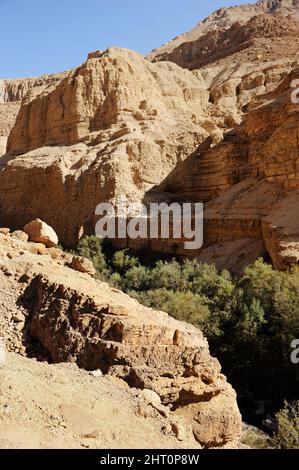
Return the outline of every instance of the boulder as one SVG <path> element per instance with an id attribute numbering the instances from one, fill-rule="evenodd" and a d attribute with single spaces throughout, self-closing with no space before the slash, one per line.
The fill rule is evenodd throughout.
<path id="1" fill-rule="evenodd" d="M 24 226 L 24 231 L 32 242 L 44 244 L 46 247 L 52 247 L 57 246 L 59 242 L 57 235 L 53 229 L 53 228 L 48 225 L 40 219 L 37 219 Z"/>
<path id="2" fill-rule="evenodd" d="M 71 262 L 68 266 L 72 269 L 83 273 L 87 273 L 91 275 L 95 275 L 96 271 L 95 267 L 91 261 L 83 257 L 74 256 Z"/>

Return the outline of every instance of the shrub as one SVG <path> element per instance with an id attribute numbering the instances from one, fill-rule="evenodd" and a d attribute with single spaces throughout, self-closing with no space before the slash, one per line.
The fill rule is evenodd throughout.
<path id="1" fill-rule="evenodd" d="M 110 275 L 108 281 L 111 287 L 117 288 L 119 289 L 123 289 L 123 280 L 120 274 L 116 272 Z"/>
<path id="2" fill-rule="evenodd" d="M 295 391 L 299 382 L 299 371 L 290 362 L 291 344 L 292 339 L 299 337 L 299 285 L 297 272 L 291 273 L 277 272 L 263 261 L 259 260 L 245 270 L 244 276 L 237 282 L 234 292 L 231 313 L 224 337 L 216 344 L 214 344 L 216 354 L 221 357 L 225 372 L 229 373 L 230 379 L 236 387 L 240 399 L 267 399 L 278 405 L 282 398 L 292 399 L 296 397 Z"/>
<path id="3" fill-rule="evenodd" d="M 131 256 L 129 250 L 121 250 L 123 251 L 118 251 L 113 255 L 112 260 L 112 266 L 113 270 L 114 270 L 120 274 L 123 275 L 129 270 L 134 267 L 138 266 L 140 264 L 138 258 L 134 256 Z"/>
<path id="4" fill-rule="evenodd" d="M 181 269 L 180 265 L 177 261 L 173 260 L 169 262 L 158 261 L 156 265 L 152 270 L 150 276 L 150 287 L 153 289 L 159 289 L 163 288 L 173 290 L 177 289 L 181 290 L 185 287 L 182 283 Z"/>
<path id="5" fill-rule="evenodd" d="M 208 299 L 191 292 L 178 292 L 171 291 L 165 288 L 161 288 L 139 293 L 135 292 L 131 292 L 129 293 L 142 303 L 148 306 L 168 313 L 176 319 L 192 323 L 201 329 L 205 323 L 206 323 L 209 317 Z"/>
<path id="6" fill-rule="evenodd" d="M 205 296 L 211 300 L 210 308 L 214 311 L 230 311 L 233 292 L 235 287 L 230 274 L 228 271 L 223 271 L 219 273 L 214 265 L 199 264 L 197 260 L 187 261 L 184 264 L 182 270 L 182 275 L 184 279 L 186 288 L 191 290 L 193 293 Z"/>
<path id="7" fill-rule="evenodd" d="M 299 449 L 299 401 L 290 404 L 286 402 L 284 408 L 276 414 L 277 422 L 277 431 L 271 443 L 272 443 L 273 447 L 281 449 Z"/>
<path id="8" fill-rule="evenodd" d="M 138 265 L 140 266 L 135 266 L 128 270 L 125 275 L 122 285 L 125 291 L 127 292 L 131 290 L 138 291 L 144 291 L 150 288 L 150 275 L 149 271 L 146 267 Z"/>

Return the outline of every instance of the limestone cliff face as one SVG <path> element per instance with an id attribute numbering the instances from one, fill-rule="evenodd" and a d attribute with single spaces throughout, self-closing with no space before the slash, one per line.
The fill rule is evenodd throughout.
<path id="1" fill-rule="evenodd" d="M 57 83 L 64 77 L 65 73 L 59 73 L 61 74 L 45 75 L 40 77 L 32 78 L 17 79 L 7 80 L 0 80 L 0 103 L 21 102 L 28 92 L 34 88 L 39 87 L 45 87 L 49 85 Z"/>
<path id="2" fill-rule="evenodd" d="M 15 125 L 8 139 L 8 154 L 3 162 L 3 170 L 0 177 L 1 181 L 0 209 L 1 215 L 8 225 L 20 226 L 39 216 L 54 227 L 63 243 L 75 243 L 82 225 L 89 233 L 94 231 L 93 215 L 99 202 L 113 200 L 120 194 L 124 194 L 131 200 L 141 200 L 150 189 L 161 182 L 178 163 L 186 158 L 209 135 L 208 128 L 218 128 L 204 113 L 209 104 L 209 93 L 202 78 L 173 64 L 151 64 L 136 53 L 120 49 L 112 49 L 105 52 L 92 54 L 86 62 L 59 83 L 39 93 L 35 88 L 24 100 Z M 15 210 L 21 206 L 23 211 Z"/>
<path id="3" fill-rule="evenodd" d="M 262 95 L 261 99 L 251 104 L 252 110 L 245 115 L 241 125 L 225 135 L 223 141 L 214 147 L 206 149 L 202 145 L 195 154 L 180 165 L 166 180 L 163 185 L 164 193 L 171 193 L 176 200 L 206 201 L 205 222 L 205 248 L 222 243 L 247 239 L 262 240 L 265 247 L 259 253 L 268 252 L 275 266 L 281 269 L 297 260 L 296 250 L 298 246 L 299 228 L 297 218 L 292 219 L 293 204 L 298 205 L 299 189 L 299 149 L 298 145 L 299 111 L 298 105 L 292 102 L 291 95 L 292 91 L 291 82 L 298 77 L 298 71 L 294 71 L 274 92 Z M 204 252 L 201 260 L 206 260 Z M 213 250 L 216 257 L 217 250 Z"/>
<path id="4" fill-rule="evenodd" d="M 6 153 L 6 147 L 8 136 L 15 124 L 16 119 L 21 107 L 21 103 L 23 99 L 30 90 L 38 88 L 40 91 L 48 86 L 59 82 L 66 74 L 62 73 L 54 75 L 44 76 L 37 78 L 20 79 L 10 80 L 0 80 L 0 156 Z"/>
<path id="5" fill-rule="evenodd" d="M 210 31 L 191 42 L 185 42 L 169 53 L 156 59 L 171 61 L 181 66 L 191 70 L 200 68 L 210 64 L 219 64 L 235 62 L 253 62 L 257 63 L 277 60 L 286 57 L 296 57 L 299 43 L 298 21 L 290 17 L 275 16 L 268 14 L 256 15 L 243 25 L 238 22 L 234 23 L 229 29 L 219 29 Z"/>
<path id="6" fill-rule="evenodd" d="M 157 126 L 163 126 L 163 120 L 173 127 L 178 126 L 179 121 L 184 122 L 180 113 L 190 117 L 190 130 L 198 130 L 192 121 L 192 113 L 201 114 L 208 101 L 208 95 L 197 78 L 170 64 L 154 66 L 135 53 L 126 50 L 112 49 L 107 51 L 90 54 L 87 62 L 70 74 L 56 87 L 51 88 L 38 96 L 30 95 L 24 103 L 8 142 L 8 152 L 25 153 L 36 148 L 49 145 L 72 145 L 90 138 L 90 134 L 108 129 L 112 126 L 119 126 L 119 137 L 129 132 L 128 125 L 150 127 L 154 122 Z"/>
<path id="7" fill-rule="evenodd" d="M 286 223 L 283 229 L 273 229 L 272 222 L 281 216 L 275 212 L 281 200 L 294 194 L 298 190 L 297 145 L 298 111 L 290 98 L 292 79 L 297 78 L 298 60 L 291 52 L 278 60 L 271 60 L 272 56 L 247 62 L 233 60 L 233 43 L 227 41 L 228 61 L 215 61 L 198 70 L 189 71 L 169 62 L 150 62 L 138 54 L 124 49 L 113 49 L 92 53 L 82 66 L 41 86 L 34 86 L 24 97 L 21 108 L 8 140 L 7 153 L 0 161 L 0 217 L 9 227 L 20 228 L 33 219 L 41 218 L 54 227 L 63 244 L 74 245 L 80 235 L 95 233 L 95 207 L 101 202 L 114 202 L 119 195 L 126 195 L 130 201 L 193 201 L 206 203 L 204 249 L 193 253 L 184 251 L 182 241 L 146 240 L 141 244 L 155 251 L 198 257 L 202 260 L 239 271 L 249 262 L 262 255 L 270 256 L 275 266 L 284 267 L 296 258 L 297 228 L 293 230 L 290 240 Z M 240 37 L 246 44 L 254 39 L 273 39 L 276 45 L 286 44 L 298 36 L 293 18 L 271 14 L 278 10 L 285 15 L 290 2 L 259 2 L 253 9 L 249 6 L 216 14 L 214 35 L 221 39 L 220 18 L 230 18 L 231 13 L 245 8 L 246 14 L 239 24 L 223 23 L 223 31 L 233 27 L 234 33 L 227 38 L 237 44 Z M 140 243 L 128 239 L 124 244 L 138 249 Z M 294 18 L 298 6 L 292 3 Z M 6 132 L 0 144 L 4 150 Z M 15 90 L 10 96 L 19 95 Z"/>
<path id="8" fill-rule="evenodd" d="M 262 95 L 261 99 L 251 103 L 252 110 L 244 115 L 241 125 L 224 135 L 224 139 L 218 145 L 207 148 L 204 143 L 195 154 L 180 165 L 165 183 L 165 191 L 169 192 L 173 190 L 178 193 L 181 199 L 197 199 L 207 202 L 218 196 L 222 191 L 249 177 L 255 177 L 278 185 L 286 189 L 295 189 L 299 188 L 298 159 L 298 147 L 297 136 L 299 124 L 299 109 L 297 104 L 291 102 L 291 94 L 294 90 L 290 85 L 299 75 L 299 70 L 293 72 L 275 91 Z"/>
<path id="9" fill-rule="evenodd" d="M 111 49 L 107 51 L 90 54 L 87 62 L 61 80 L 45 87 L 35 87 L 25 97 L 15 125 L 8 139 L 8 154 L 2 161 L 0 200 L 0 215 L 7 225 L 21 228 L 32 219 L 41 218 L 54 227 L 60 238 L 66 244 L 76 244 L 79 232 L 94 233 L 94 214 L 96 206 L 103 201 L 114 201 L 118 195 L 124 194 L 132 201 L 161 200 L 160 185 L 176 167 L 197 149 L 199 145 L 213 147 L 201 161 L 201 175 L 207 167 L 206 181 L 198 197 L 203 201 L 216 183 L 218 189 L 227 185 L 226 174 L 221 174 L 222 160 L 213 159 L 214 146 L 222 140 L 224 132 L 237 126 L 250 103 L 258 95 L 273 90 L 294 67 L 293 61 L 287 60 L 262 65 L 246 64 L 213 67 L 198 71 L 190 72 L 170 63 L 152 64 L 137 54 L 124 49 Z M 182 179 L 179 170 L 174 189 L 180 195 L 182 186 L 187 185 L 190 178 L 195 181 L 198 171 L 193 169 L 193 174 L 186 171 Z M 243 164 L 240 155 L 229 164 L 237 172 L 237 167 Z M 167 192 L 172 191 L 169 184 Z"/>

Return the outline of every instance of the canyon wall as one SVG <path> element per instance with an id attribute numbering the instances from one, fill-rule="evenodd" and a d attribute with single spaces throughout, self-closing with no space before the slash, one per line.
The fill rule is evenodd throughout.
<path id="1" fill-rule="evenodd" d="M 185 256 L 197 256 L 201 260 L 239 271 L 259 256 L 270 256 L 277 267 L 283 267 L 293 256 L 281 257 L 282 241 L 285 237 L 283 229 L 272 243 L 267 234 L 274 233 L 268 220 L 269 229 L 265 230 L 264 217 L 274 212 L 280 201 L 272 201 L 271 192 L 279 192 L 281 199 L 298 189 L 297 158 L 297 106 L 291 102 L 291 83 L 297 76 L 298 62 L 289 59 L 260 64 L 258 68 L 253 64 L 218 66 L 190 72 L 170 63 L 151 64 L 136 53 L 118 48 L 90 54 L 87 62 L 57 83 L 32 89 L 23 100 L 22 106 L 8 140 L 8 153 L 2 160 L 0 200 L 0 217 L 9 227 L 20 228 L 38 216 L 53 226 L 64 244 L 73 246 L 83 234 L 94 234 L 96 221 L 95 210 L 100 202 L 115 202 L 118 196 L 125 195 L 129 201 L 185 201 L 206 202 L 203 250 L 185 251 L 182 240 L 123 240 L 116 242 L 119 247 L 143 248 Z M 239 185 L 249 187 L 251 208 L 239 193 Z M 232 216 L 231 204 L 236 200 L 242 201 Z M 268 196 L 264 200 L 254 196 L 265 191 Z M 296 243 L 296 236 L 290 243 Z"/>
<path id="2" fill-rule="evenodd" d="M 0 103 L 21 102 L 28 92 L 34 88 L 41 87 L 45 87 L 59 82 L 67 73 L 58 73 L 60 74 L 46 75 L 34 78 L 12 79 L 0 79 Z"/>
<path id="3" fill-rule="evenodd" d="M 204 35 L 214 35 L 205 54 L 208 59 L 204 67 L 190 71 L 168 61 L 157 53 L 150 57 L 154 63 L 131 51 L 116 48 L 91 53 L 85 63 L 76 69 L 58 77 L 23 82 L 23 89 L 18 83 L 2 86 L 1 96 L 11 100 L 23 98 L 17 118 L 1 118 L 3 128 L 0 145 L 4 148 L 8 132 L 7 154 L 0 160 L 0 217 L 4 224 L 20 229 L 32 219 L 41 218 L 53 226 L 64 244 L 75 245 L 81 235 L 94 233 L 96 220 L 95 209 L 100 202 L 114 202 L 122 194 L 131 202 L 179 201 L 205 202 L 204 248 L 193 252 L 184 250 L 183 240 L 117 240 L 118 246 L 145 247 L 155 251 L 190 256 L 238 271 L 259 256 L 270 257 L 276 267 L 284 268 L 297 259 L 297 228 L 293 226 L 291 235 L 288 229 L 289 221 L 275 228 L 274 220 L 281 219 L 280 206 L 298 191 L 298 106 L 291 101 L 292 81 L 298 77 L 297 22 L 298 5 L 288 1 L 263 2 L 217 12 L 197 28 L 198 35 L 188 42 L 184 36 L 180 48 L 189 54 L 193 41 L 203 41 Z M 212 46 L 222 53 L 221 60 L 213 55 Z M 277 56 L 267 47 L 273 39 Z M 235 56 L 234 46 L 243 43 L 241 48 Z M 2 105 L 19 106 L 18 102 L 13 101 Z M 257 53 L 259 57 L 249 57 L 249 51 Z M 176 51 L 172 43 L 168 54 Z M 261 56 L 257 47 L 263 47 Z"/>
<path id="4" fill-rule="evenodd" d="M 172 64 L 151 64 L 136 53 L 121 49 L 112 49 L 105 52 L 92 54 L 83 65 L 70 74 L 57 85 L 44 90 L 39 95 L 34 89 L 24 100 L 15 125 L 8 139 L 8 151 L 1 174 L 0 215 L 7 225 L 20 226 L 39 216 L 51 224 L 58 233 L 62 241 L 67 244 L 76 243 L 81 226 L 90 233 L 94 231 L 94 212 L 100 202 L 112 200 L 123 193 L 131 200 L 141 200 L 147 191 L 162 181 L 177 164 L 195 150 L 200 143 L 207 138 L 209 127 L 217 129 L 212 120 L 205 117 L 205 110 L 209 104 L 209 94 L 201 78 Z M 16 209 L 22 207 L 22 212 Z"/>
<path id="5" fill-rule="evenodd" d="M 56 84 L 65 76 L 65 72 L 60 74 L 51 75 L 35 78 L 8 80 L 4 80 L 0 79 L 0 156 L 6 153 L 6 146 L 8 137 L 15 124 L 17 116 L 20 110 L 22 101 L 28 92 L 35 88 L 40 90 L 44 89 L 48 86 Z"/>

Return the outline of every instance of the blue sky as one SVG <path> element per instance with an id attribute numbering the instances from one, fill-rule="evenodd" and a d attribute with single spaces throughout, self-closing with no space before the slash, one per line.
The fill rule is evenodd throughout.
<path id="1" fill-rule="evenodd" d="M 33 76 L 66 70 L 82 63 L 89 52 L 98 49 L 105 49 L 109 46 L 118 46 L 125 47 L 145 53 L 183 32 L 188 30 L 213 11 L 221 7 L 244 3 L 254 3 L 254 1 L 205 0 L 0 0 L 0 16 L 1 20 L 0 37 L 0 78 L 9 78 Z"/>

